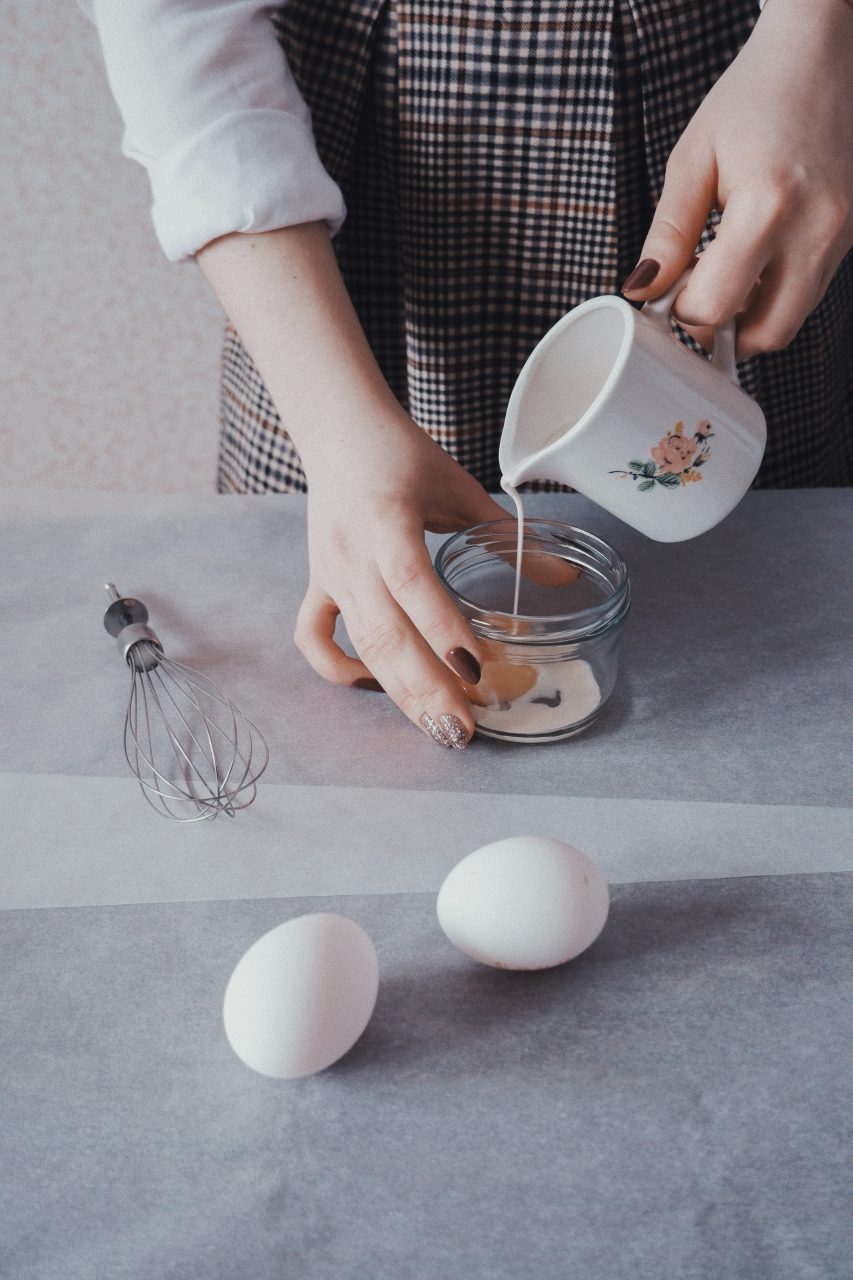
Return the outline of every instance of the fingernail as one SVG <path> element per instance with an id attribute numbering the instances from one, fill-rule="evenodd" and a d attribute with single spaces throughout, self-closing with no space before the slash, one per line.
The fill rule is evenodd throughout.
<path id="1" fill-rule="evenodd" d="M 449 739 L 453 748 L 457 750 L 464 750 L 469 742 L 469 734 L 464 724 L 457 716 L 450 714 L 445 714 L 440 717 L 440 721 L 442 729 Z"/>
<path id="2" fill-rule="evenodd" d="M 454 671 L 465 683 L 476 685 L 481 677 L 481 667 L 474 655 L 464 648 L 460 647 L 451 650 L 447 655 L 447 662 Z"/>
<path id="3" fill-rule="evenodd" d="M 371 691 L 384 692 L 383 688 L 376 679 L 364 677 L 356 679 L 353 683 L 352 687 Z"/>
<path id="4" fill-rule="evenodd" d="M 642 259 L 624 282 L 622 286 L 622 292 L 641 290 L 649 286 L 656 278 L 660 269 L 660 265 L 655 259 Z"/>
<path id="5" fill-rule="evenodd" d="M 428 714 L 424 713 L 421 718 L 421 724 L 437 744 L 446 747 L 452 747 L 452 742 L 439 726 L 439 724 Z"/>

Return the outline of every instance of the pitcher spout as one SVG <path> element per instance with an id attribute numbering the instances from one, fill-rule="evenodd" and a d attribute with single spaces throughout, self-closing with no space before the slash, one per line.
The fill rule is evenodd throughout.
<path id="1" fill-rule="evenodd" d="M 543 406 L 535 406 L 532 413 L 530 403 L 522 404 L 521 392 L 525 382 L 520 378 L 510 399 L 499 447 L 499 460 L 502 477 L 513 487 L 532 480 L 548 480 L 563 484 L 573 484 L 565 472 L 564 450 L 560 446 L 573 427 L 572 423 L 556 419 L 552 405 L 548 413 L 542 412 Z"/>
<path id="2" fill-rule="evenodd" d="M 572 479 L 567 473 L 566 458 L 559 447 L 555 448 L 567 433 L 563 428 L 552 433 L 553 437 L 534 450 L 516 439 L 502 439 L 499 454 L 502 478 L 501 487 L 515 489 L 528 481 L 549 481 L 574 487 Z"/>

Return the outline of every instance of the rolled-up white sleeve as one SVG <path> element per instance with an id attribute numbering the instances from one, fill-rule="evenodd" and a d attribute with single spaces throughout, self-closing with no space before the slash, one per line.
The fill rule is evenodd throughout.
<path id="1" fill-rule="evenodd" d="M 97 25 L 110 85 L 125 124 L 122 152 L 147 168 L 153 196 L 152 216 L 157 236 L 167 256 L 174 261 L 187 259 L 213 239 L 232 232 L 264 231 L 311 221 L 325 221 L 334 236 L 347 214 L 341 191 L 325 169 L 317 152 L 308 111 L 269 20 L 274 6 L 246 0 L 78 0 L 81 7 Z"/>

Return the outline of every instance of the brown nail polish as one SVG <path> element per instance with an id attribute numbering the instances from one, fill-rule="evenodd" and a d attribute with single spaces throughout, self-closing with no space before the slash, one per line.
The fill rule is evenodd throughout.
<path id="1" fill-rule="evenodd" d="M 376 679 L 364 677 L 356 679 L 353 683 L 352 687 L 371 691 L 384 692 L 383 688 Z"/>
<path id="2" fill-rule="evenodd" d="M 465 648 L 458 647 L 451 650 L 447 655 L 447 662 L 453 670 L 465 683 L 475 685 L 479 682 L 481 675 L 481 666 L 473 654 Z"/>
<path id="3" fill-rule="evenodd" d="M 655 259 L 642 259 L 622 285 L 622 292 L 641 290 L 649 286 L 656 278 L 660 269 L 660 265 Z"/>

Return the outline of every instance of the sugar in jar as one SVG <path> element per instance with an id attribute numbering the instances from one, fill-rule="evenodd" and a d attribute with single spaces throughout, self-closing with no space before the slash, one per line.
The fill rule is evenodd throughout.
<path id="1" fill-rule="evenodd" d="M 481 681 L 465 686 L 479 735 L 521 743 L 551 742 L 579 734 L 597 719 L 613 689 L 618 671 L 620 635 L 630 607 L 630 585 L 626 565 L 615 549 L 591 533 L 554 520 L 528 519 L 524 521 L 524 561 L 518 613 L 513 613 L 517 532 L 516 522 L 508 519 L 468 528 L 444 541 L 434 560 L 437 575 L 479 640 L 483 660 Z"/>

